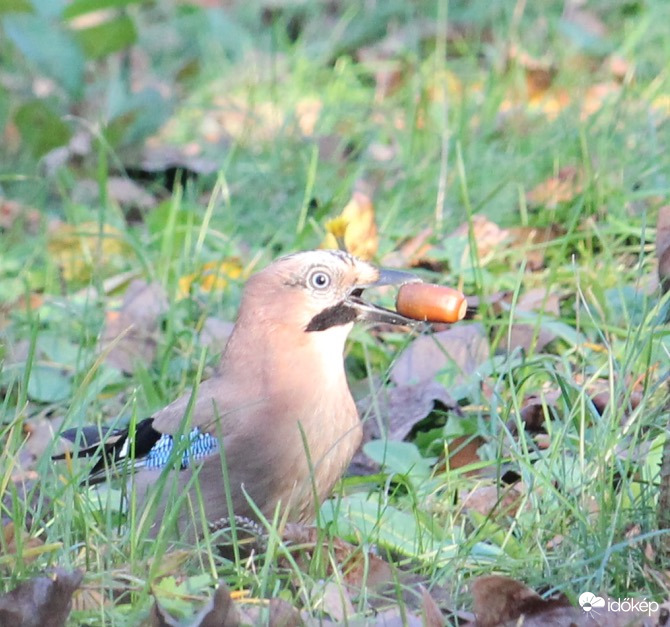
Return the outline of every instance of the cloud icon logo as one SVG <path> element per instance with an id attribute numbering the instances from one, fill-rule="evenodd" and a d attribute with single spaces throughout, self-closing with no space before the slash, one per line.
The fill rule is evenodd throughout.
<path id="1" fill-rule="evenodd" d="M 579 604 L 585 612 L 590 612 L 597 608 L 601 608 L 605 606 L 605 600 L 601 597 L 597 596 L 590 592 L 586 591 L 580 595 L 578 600 Z"/>

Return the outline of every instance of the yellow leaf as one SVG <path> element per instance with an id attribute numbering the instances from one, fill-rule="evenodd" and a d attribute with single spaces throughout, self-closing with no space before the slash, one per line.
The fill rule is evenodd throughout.
<path id="1" fill-rule="evenodd" d="M 243 268 L 239 260 L 234 258 L 220 262 L 207 262 L 195 273 L 180 278 L 178 284 L 178 296 L 182 298 L 186 297 L 192 290 L 195 284 L 201 291 L 208 292 L 224 289 L 228 284 L 230 279 L 236 280 L 241 276 Z"/>
<path id="2" fill-rule="evenodd" d="M 327 234 L 320 248 L 342 248 L 361 259 L 369 260 L 376 254 L 378 247 L 378 235 L 375 220 L 374 206 L 369 196 L 363 192 L 355 191 L 351 199 L 338 217 L 331 220 L 326 224 Z"/>
<path id="3" fill-rule="evenodd" d="M 543 206 L 551 208 L 556 206 L 561 203 L 566 203 L 571 201 L 582 192 L 583 188 L 582 181 L 582 172 L 576 168 L 571 166 L 567 166 L 558 171 L 556 176 L 547 179 L 537 185 L 526 194 L 526 198 L 529 205 L 534 207 L 539 206 Z"/>
<path id="4" fill-rule="evenodd" d="M 107 268 L 115 270 L 125 263 L 129 249 L 124 240 L 122 232 L 107 223 L 101 226 L 95 222 L 86 222 L 78 225 L 60 224 L 50 232 L 47 245 L 48 252 L 57 262 L 66 280 L 87 280 L 96 271 Z"/>

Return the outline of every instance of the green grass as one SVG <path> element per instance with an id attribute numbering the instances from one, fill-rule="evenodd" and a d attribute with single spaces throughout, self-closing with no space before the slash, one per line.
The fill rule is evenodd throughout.
<path id="1" fill-rule="evenodd" d="M 370 479 L 346 478 L 322 513 L 321 532 L 327 540 L 341 535 L 364 547 L 377 543 L 381 554 L 450 591 L 453 609 L 470 609 L 469 581 L 480 574 L 505 573 L 544 593 L 561 591 L 574 601 L 584 589 L 620 597 L 667 599 L 669 583 L 648 550 L 668 534 L 656 525 L 657 475 L 667 426 L 665 377 L 669 361 L 662 299 L 653 284 L 656 211 L 668 196 L 668 111 L 651 104 L 669 91 L 666 2 L 589 2 L 603 18 L 609 33 L 596 43 L 561 20 L 562 2 L 529 4 L 517 23 L 513 3 L 453 2 L 447 5 L 345 2 L 334 16 L 312 5 L 280 11 L 267 25 L 257 9 L 243 3 L 227 14 L 180 6 L 137 7 L 138 47 L 152 62 L 152 73 L 170 82 L 172 115 L 160 141 L 197 144 L 217 165 L 217 173 L 190 181 L 166 197 L 140 221 L 131 225 L 106 189 L 136 139 L 143 139 L 150 108 L 128 122 L 121 113 L 131 102 L 95 81 L 84 95 L 92 122 L 107 116 L 110 122 L 90 153 L 45 177 L 29 145 L 0 156 L 0 193 L 39 210 L 42 218 L 34 234 L 19 221 L 0 233 L 0 419 L 2 516 L 28 532 L 13 554 L 0 550 L 3 591 L 55 565 L 86 570 L 85 587 L 101 593 L 91 608 L 74 612 L 72 623 L 133 625 L 148 614 L 154 590 L 169 609 L 190 613 L 220 579 L 259 598 L 280 597 L 319 616 L 318 580 L 342 581 L 327 565 L 338 560 L 333 549 L 305 564 L 289 555 L 271 520 L 267 547 L 251 561 L 221 558 L 207 536 L 197 548 L 147 540 L 139 508 L 120 514 L 121 486 L 85 491 L 78 485 L 86 467 L 51 463 L 52 443 L 39 453 L 24 486 L 14 476 L 31 447 L 23 426 L 45 418 L 55 431 L 82 423 L 121 424 L 142 419 L 187 390 L 216 364 L 217 355 L 203 350 L 199 330 L 207 316 L 233 319 L 246 274 L 285 252 L 316 247 L 323 237 L 325 220 L 341 211 L 358 179 L 373 181 L 380 238 L 378 261 L 428 225 L 434 229 L 432 257 L 448 266 L 448 276 L 421 271 L 427 280 L 448 282 L 485 299 L 498 290 L 511 290 L 515 299 L 502 314 L 482 306 L 477 317 L 491 343 L 491 357 L 464 379 L 450 367 L 436 377 L 462 405 L 464 419 L 435 412 L 415 441 L 369 451 L 387 462 L 386 472 Z M 120 301 L 126 282 L 110 290 L 105 280 L 127 272 L 164 286 L 169 305 L 159 324 L 156 358 L 126 377 L 105 362 L 99 339 L 106 312 Z M 543 245 L 545 267 L 531 273 L 523 249 L 510 248 L 482 258 L 465 252 L 466 238 L 447 238 L 456 226 L 480 213 L 506 227 L 560 225 L 564 232 Z M 525 98 L 524 68 L 504 57 L 510 43 L 551 60 L 558 70 L 551 90 L 564 89 L 571 101 L 553 120 Z M 347 363 L 353 388 L 370 390 L 366 376 L 383 378 L 410 339 L 393 334 L 383 340 L 357 329 L 348 348 Z M 355 59 L 359 47 L 380 41 L 388 28 L 406 28 L 399 58 L 404 69 L 400 87 L 382 99 L 376 98 L 373 72 Z M 105 223 L 116 228 L 78 254 L 89 258 L 78 277 L 64 277 L 48 238 L 55 218 L 100 234 Z M 463 506 L 463 494 L 512 470 L 525 486 L 516 512 L 485 516 Z M 220 292 L 197 292 L 180 299 L 178 281 L 208 262 L 239 258 L 243 273 Z M 568 165 L 582 171 L 582 190 L 555 207 L 529 207 L 524 194 Z M 431 465 L 454 435 L 480 436 L 483 478 Z M 519 435 L 525 396 L 549 389 L 562 392 L 554 408 L 546 407 L 549 448 L 541 449 L 530 434 Z M 591 117 L 580 119 L 581 103 L 590 85 L 612 80 L 603 61 L 611 52 L 623 56 L 634 70 Z M 519 319 L 557 335 L 547 349 L 507 354 L 501 348 Z M 561 297 L 559 315 L 523 313 L 515 307 L 524 293 L 539 286 Z M 235 107 L 251 116 L 242 132 L 218 142 L 207 141 L 205 119 L 230 122 Z M 300 135 L 296 107 L 310 99 L 321 103 L 316 136 Z M 448 25 L 468 25 L 462 40 L 422 38 L 419 18 L 430 16 L 443 33 Z M 587 392 L 596 381 L 618 401 L 599 413 Z M 98 200 L 76 201 L 79 180 L 94 179 Z M 350 151 L 348 158 L 330 159 L 319 136 Z M 15 303 L 37 292 L 44 296 L 40 309 L 29 311 Z M 12 74 L 35 67 L 12 49 Z M 24 96 L 13 92 L 0 100 L 11 111 Z M 122 84 L 124 76 L 111 64 L 100 72 Z M 369 610 L 364 594 L 354 605 L 361 614 Z M 298 21 L 303 27 L 295 42 L 288 34 Z M 263 117 L 269 109 L 279 116 L 276 126 Z M 27 541 L 36 537 L 45 543 L 36 551 Z M 627 407 L 635 383 L 636 407 Z M 419 459 L 410 469 L 397 460 Z M 375 159 L 383 147 L 390 159 Z M 155 180 L 146 187 L 161 194 Z M 515 111 L 503 116 L 506 101 Z"/>

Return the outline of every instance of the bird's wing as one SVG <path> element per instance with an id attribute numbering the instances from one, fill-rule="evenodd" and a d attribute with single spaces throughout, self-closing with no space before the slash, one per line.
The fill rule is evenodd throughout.
<path id="1" fill-rule="evenodd" d="M 194 428 L 217 437 L 224 437 L 234 431 L 241 421 L 240 417 L 246 414 L 255 413 L 266 401 L 249 390 L 231 384 L 225 377 L 217 376 L 202 382 L 198 388 L 196 398 L 191 401 L 191 392 L 184 395 L 157 412 L 152 417 L 152 428 L 161 433 L 171 435 L 182 433 Z M 191 402 L 193 407 L 189 412 Z"/>
<path id="2" fill-rule="evenodd" d="M 222 377 L 214 377 L 201 384 L 193 401 L 189 392 L 157 412 L 151 417 L 138 422 L 132 429 L 109 429 L 94 427 L 73 428 L 63 432 L 61 436 L 80 446 L 75 452 L 56 455 L 52 459 L 62 459 L 69 454 L 79 457 L 93 457 L 97 459 L 89 472 L 88 483 L 95 483 L 106 479 L 110 470 L 117 471 L 120 465 L 130 463 L 130 470 L 141 469 L 158 470 L 169 464 L 171 460 L 178 461 L 181 469 L 187 469 L 193 461 L 218 453 L 221 445 L 220 440 L 234 433 L 244 421 L 239 418 L 264 402 L 260 399 L 248 400 L 239 388 L 232 388 Z"/>

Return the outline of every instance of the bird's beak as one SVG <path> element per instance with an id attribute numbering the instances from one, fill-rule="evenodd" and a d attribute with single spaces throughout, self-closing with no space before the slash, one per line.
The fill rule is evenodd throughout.
<path id="1" fill-rule="evenodd" d="M 356 286 L 347 299 L 347 304 L 357 312 L 357 320 L 391 324 L 396 325 L 415 325 L 418 321 L 404 316 L 395 311 L 367 302 L 360 297 L 365 289 L 384 286 L 401 286 L 408 283 L 423 282 L 419 277 L 411 273 L 390 269 L 381 269 L 377 280 L 371 283 Z"/>

